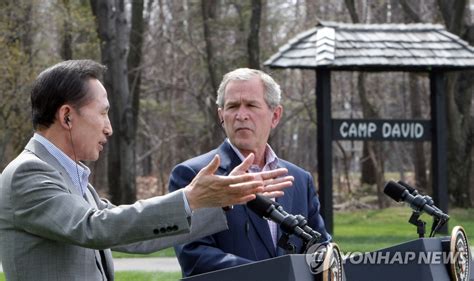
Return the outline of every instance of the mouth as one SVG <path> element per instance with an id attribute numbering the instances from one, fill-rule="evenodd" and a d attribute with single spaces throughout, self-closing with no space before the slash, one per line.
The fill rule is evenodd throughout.
<path id="1" fill-rule="evenodd" d="M 106 143 L 106 141 L 101 141 L 100 143 L 99 141 L 99 146 L 101 151 L 102 151 Z"/>
<path id="2" fill-rule="evenodd" d="M 246 127 L 241 127 L 243 128 L 239 128 L 235 129 L 235 132 L 244 131 L 251 131 L 251 129 Z"/>

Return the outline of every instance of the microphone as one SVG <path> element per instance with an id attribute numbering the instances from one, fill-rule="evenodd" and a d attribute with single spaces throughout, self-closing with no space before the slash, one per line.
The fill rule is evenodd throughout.
<path id="1" fill-rule="evenodd" d="M 410 204 L 411 208 L 419 212 L 424 212 L 440 220 L 446 221 L 449 220 L 449 216 L 440 210 L 436 207 L 430 205 L 427 200 L 423 196 L 419 195 L 417 191 L 413 189 L 415 191 L 412 195 L 406 187 L 399 184 L 393 181 L 388 181 L 384 189 L 384 193 L 396 201 L 399 202 L 403 201 Z"/>
<path id="2" fill-rule="evenodd" d="M 419 195 L 423 197 L 427 202 L 427 204 L 439 210 L 440 211 L 435 205 L 434 207 L 434 202 L 432 198 L 431 197 L 427 195 L 423 195 L 420 193 L 413 187 L 402 181 L 398 181 L 398 183 L 407 189 L 411 195 L 415 196 Z"/>
<path id="3" fill-rule="evenodd" d="M 427 204 L 437 211 L 441 213 L 445 213 L 443 211 L 434 205 L 434 201 L 431 197 L 427 195 L 423 195 L 420 193 L 413 187 L 406 183 L 402 181 L 398 181 L 399 184 L 403 186 L 408 190 L 411 195 L 415 196 L 419 195 L 423 197 L 423 199 L 425 199 Z M 448 218 L 449 220 L 449 215 L 446 215 Z"/>
<path id="4" fill-rule="evenodd" d="M 270 220 L 278 224 L 282 230 L 286 233 L 290 234 L 294 234 L 301 238 L 305 241 L 308 242 L 315 238 L 317 239 L 322 235 L 308 226 L 307 227 L 307 222 L 304 217 L 300 215 L 296 216 L 289 214 L 284 210 L 282 206 L 266 197 L 261 195 L 257 194 L 255 199 L 247 202 L 247 207 L 257 214 L 259 216 Z"/>

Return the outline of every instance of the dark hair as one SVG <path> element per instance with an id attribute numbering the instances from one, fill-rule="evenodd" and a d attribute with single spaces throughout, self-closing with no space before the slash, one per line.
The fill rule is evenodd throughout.
<path id="1" fill-rule="evenodd" d="M 87 86 L 86 82 L 90 79 L 100 79 L 105 71 L 106 67 L 92 60 L 67 60 L 50 67 L 39 74 L 33 85 L 31 93 L 32 117 L 33 126 L 36 130 L 39 125 L 47 127 L 54 123 L 55 114 L 60 107 L 65 104 L 69 104 L 73 107 L 78 110 L 90 100 L 87 94 Z"/>

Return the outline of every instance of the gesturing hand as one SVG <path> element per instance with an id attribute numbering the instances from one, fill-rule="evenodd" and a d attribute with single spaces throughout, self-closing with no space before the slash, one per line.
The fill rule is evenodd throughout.
<path id="1" fill-rule="evenodd" d="M 232 175 L 226 176 L 214 175 L 220 163 L 220 159 L 218 155 L 216 155 L 209 164 L 200 171 L 188 186 L 186 186 L 184 191 L 191 209 L 207 207 L 220 207 L 238 204 L 242 204 L 255 198 L 255 193 L 264 192 L 263 181 L 250 174 Z"/>
<path id="2" fill-rule="evenodd" d="M 254 155 L 251 154 L 227 176 L 214 175 L 220 164 L 220 159 L 218 155 L 214 156 L 211 162 L 200 171 L 188 186 L 185 187 L 184 191 L 191 209 L 210 207 L 221 207 L 233 205 L 242 204 L 254 199 L 256 193 L 262 193 L 267 196 L 276 197 L 283 195 L 282 189 L 292 185 L 293 177 L 276 178 L 287 174 L 287 169 L 278 169 L 265 172 L 251 174 L 245 173 L 253 162 Z"/>
<path id="3" fill-rule="evenodd" d="M 265 197 L 273 198 L 280 197 L 284 195 L 283 189 L 291 186 L 294 180 L 294 176 L 288 176 L 280 177 L 288 173 L 287 169 L 283 168 L 273 170 L 256 173 L 251 173 L 255 178 L 263 181 L 264 189 L 262 193 Z M 239 175 L 246 174 L 248 170 L 252 164 L 254 159 L 254 154 L 252 153 L 247 156 L 242 163 L 233 169 L 229 175 Z"/>

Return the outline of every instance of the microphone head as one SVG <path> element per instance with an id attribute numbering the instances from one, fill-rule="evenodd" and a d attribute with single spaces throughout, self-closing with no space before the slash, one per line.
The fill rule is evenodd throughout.
<path id="1" fill-rule="evenodd" d="M 384 189 L 384 193 L 393 199 L 398 202 L 403 201 L 403 194 L 406 190 L 406 188 L 397 183 L 393 181 L 388 181 Z"/>
<path id="2" fill-rule="evenodd" d="M 270 208 L 274 203 L 272 200 L 266 197 L 259 194 L 257 194 L 255 199 L 248 202 L 247 203 L 247 207 L 261 217 L 268 217 Z"/>
<path id="3" fill-rule="evenodd" d="M 415 196 L 418 195 L 418 191 L 413 187 L 402 181 L 398 181 L 398 185 L 399 184 L 407 189 L 409 193 Z"/>

